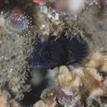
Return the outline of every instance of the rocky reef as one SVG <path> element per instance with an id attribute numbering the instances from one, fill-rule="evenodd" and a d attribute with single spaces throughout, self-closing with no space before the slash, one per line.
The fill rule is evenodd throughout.
<path id="1" fill-rule="evenodd" d="M 107 0 L 65 0 L 46 0 L 21 0 L 23 1 L 15 0 L 1 0 L 0 9 L 0 107 L 106 107 L 107 105 L 107 41 Z"/>

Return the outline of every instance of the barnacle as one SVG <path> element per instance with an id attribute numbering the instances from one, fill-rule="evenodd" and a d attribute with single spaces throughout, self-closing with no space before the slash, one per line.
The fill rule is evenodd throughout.
<path id="1" fill-rule="evenodd" d="M 9 32 L 9 33 L 13 32 L 11 33 L 20 33 L 25 30 L 28 29 L 29 25 L 30 27 L 31 21 L 30 17 L 28 17 L 24 12 L 23 13 L 20 9 L 16 8 L 14 9 L 13 9 L 9 12 L 5 18 L 5 30 Z"/>

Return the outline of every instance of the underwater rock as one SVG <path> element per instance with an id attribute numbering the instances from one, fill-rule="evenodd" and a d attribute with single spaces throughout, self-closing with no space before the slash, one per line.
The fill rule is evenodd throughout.
<path id="1" fill-rule="evenodd" d="M 63 90 L 63 88 L 59 86 L 56 85 L 56 86 L 51 87 L 44 90 L 41 95 L 41 100 L 38 101 L 38 102 L 34 104 L 34 107 L 40 107 L 38 106 L 43 107 L 44 107 L 44 105 L 48 107 L 64 107 L 62 106 L 67 107 L 65 106 L 72 107 L 82 107 L 82 103 L 80 102 L 80 98 L 81 99 L 79 95 L 75 95 L 77 94 L 73 91 L 71 89 L 69 93 L 67 90 Z"/>

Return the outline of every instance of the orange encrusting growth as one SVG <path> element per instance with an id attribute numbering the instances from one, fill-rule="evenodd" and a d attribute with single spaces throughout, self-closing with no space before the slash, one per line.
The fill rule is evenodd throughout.
<path id="1" fill-rule="evenodd" d="M 45 3 L 45 0 L 33 0 L 33 2 L 40 5 Z"/>

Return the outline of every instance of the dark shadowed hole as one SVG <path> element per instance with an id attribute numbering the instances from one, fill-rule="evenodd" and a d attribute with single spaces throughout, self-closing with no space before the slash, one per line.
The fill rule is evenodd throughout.
<path id="1" fill-rule="evenodd" d="M 30 78 L 29 78 L 27 82 L 29 82 L 29 84 L 31 84 L 31 91 L 29 92 L 24 93 L 24 98 L 21 102 L 24 107 L 30 107 L 31 106 L 39 100 L 41 99 L 40 96 L 42 92 L 48 85 L 48 79 L 45 78 L 47 73 L 46 71 L 41 71 L 43 72 L 40 71 L 42 74 L 43 79 L 41 83 L 40 81 L 40 84 L 36 85 L 36 86 L 31 83 L 31 76 Z"/>

